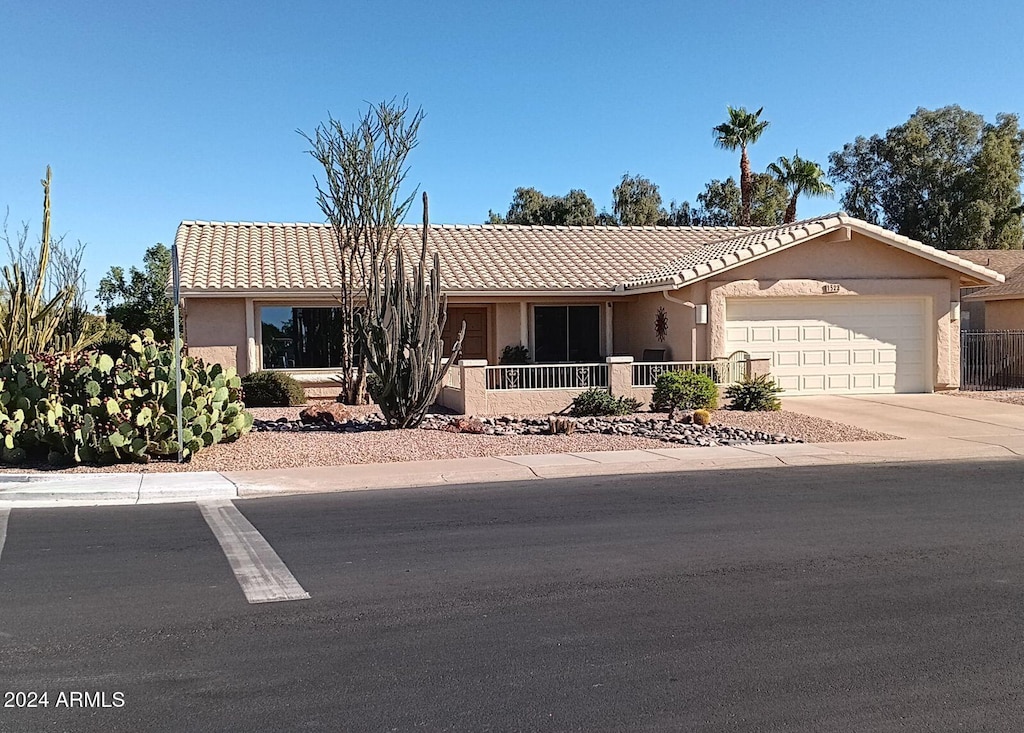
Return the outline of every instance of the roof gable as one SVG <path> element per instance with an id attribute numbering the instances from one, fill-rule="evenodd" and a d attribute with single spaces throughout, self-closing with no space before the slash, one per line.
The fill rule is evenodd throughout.
<path id="1" fill-rule="evenodd" d="M 667 287 L 678 288 L 730 270 L 746 263 L 846 227 L 857 231 L 886 244 L 946 266 L 982 283 L 999 283 L 1004 279 L 1002 274 L 947 252 L 942 251 L 869 223 L 839 212 L 820 217 L 744 233 L 711 244 L 696 252 L 689 253 L 665 266 L 650 270 L 625 282 L 622 286 L 624 290 L 639 291 L 659 290 Z"/>

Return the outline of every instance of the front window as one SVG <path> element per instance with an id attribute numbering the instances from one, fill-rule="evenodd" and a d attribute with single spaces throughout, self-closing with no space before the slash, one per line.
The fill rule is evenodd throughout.
<path id="1" fill-rule="evenodd" d="M 261 308 L 263 360 L 263 367 L 269 369 L 292 368 L 331 368 L 341 366 L 342 344 L 342 312 L 340 308 L 328 307 L 304 307 L 270 306 Z"/>
<path id="2" fill-rule="evenodd" d="M 600 360 L 600 306 L 534 306 L 534 327 L 535 361 L 539 363 L 556 363 L 560 362 L 579 363 L 595 362 Z"/>

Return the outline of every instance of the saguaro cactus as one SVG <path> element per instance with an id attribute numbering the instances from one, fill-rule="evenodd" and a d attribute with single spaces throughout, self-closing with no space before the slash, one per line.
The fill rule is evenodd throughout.
<path id="1" fill-rule="evenodd" d="M 410 274 L 406 272 L 402 248 L 396 246 L 393 265 L 390 257 L 373 260 L 367 280 L 367 304 L 365 312 L 357 316 L 369 369 L 381 380 L 372 395 L 380 408 L 388 426 L 394 428 L 417 427 L 437 395 L 447 371 L 460 353 L 466 326 L 463 322 L 458 336 L 447 355 L 441 336 L 447 319 L 447 297 L 442 291 L 440 281 L 440 263 L 437 253 L 433 255 L 432 266 L 428 261 L 429 214 L 427 193 L 423 193 L 423 226 L 420 258 Z"/>

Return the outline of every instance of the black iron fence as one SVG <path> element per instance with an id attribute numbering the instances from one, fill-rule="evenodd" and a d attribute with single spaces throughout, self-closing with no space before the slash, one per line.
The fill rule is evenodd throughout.
<path id="1" fill-rule="evenodd" d="M 961 389 L 974 390 L 1024 389 L 1024 331 L 1001 331 L 997 332 L 961 331 Z"/>

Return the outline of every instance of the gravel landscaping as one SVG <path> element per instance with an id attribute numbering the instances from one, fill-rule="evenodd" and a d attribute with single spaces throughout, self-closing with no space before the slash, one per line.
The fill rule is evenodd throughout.
<path id="1" fill-rule="evenodd" d="M 951 396 L 1002 402 L 1019 405 L 1024 405 L 1024 390 L 995 390 L 993 391 L 956 391 L 942 392 L 941 394 Z"/>
<path id="2" fill-rule="evenodd" d="M 870 432 L 832 421 L 789 412 L 736 412 L 722 409 L 712 413 L 712 424 L 706 427 L 668 422 L 663 413 L 640 413 L 619 418 L 579 418 L 573 434 L 548 435 L 548 416 L 509 416 L 481 419 L 484 434 L 445 431 L 457 417 L 450 415 L 429 415 L 422 429 L 381 431 L 375 405 L 348 408 L 353 420 L 328 428 L 298 427 L 297 422 L 301 407 L 251 409 L 260 428 L 233 443 L 215 445 L 198 453 L 190 463 L 159 462 L 65 469 L 64 472 L 224 471 L 393 462 L 437 459 L 555 453 L 646 449 L 700 445 L 803 442 L 831 442 L 897 439 L 889 435 Z M 4 467 L 0 471 L 24 471 L 27 467 Z"/>

